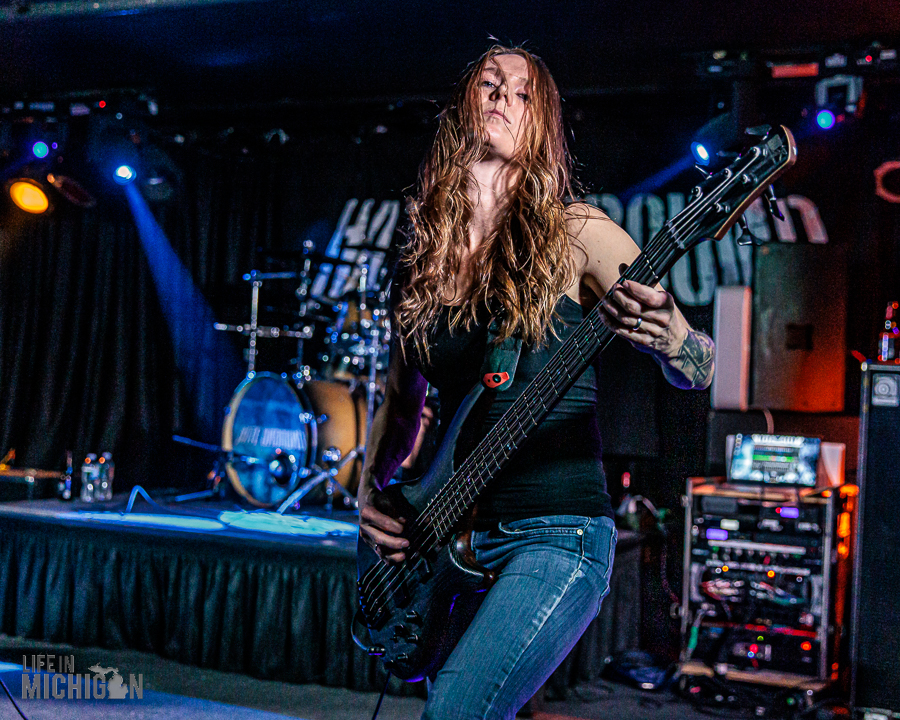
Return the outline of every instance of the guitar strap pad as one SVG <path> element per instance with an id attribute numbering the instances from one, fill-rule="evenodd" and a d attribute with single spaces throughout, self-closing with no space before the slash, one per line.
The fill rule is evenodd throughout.
<path id="1" fill-rule="evenodd" d="M 515 336 L 497 343 L 500 326 L 499 320 L 495 317 L 489 325 L 487 350 L 481 372 L 481 383 L 486 389 L 496 392 L 507 390 L 513 383 L 522 345 L 521 337 Z"/>

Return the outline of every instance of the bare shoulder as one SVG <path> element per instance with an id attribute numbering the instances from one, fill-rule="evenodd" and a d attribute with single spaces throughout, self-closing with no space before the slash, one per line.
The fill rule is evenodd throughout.
<path id="1" fill-rule="evenodd" d="M 588 282 L 601 297 L 619 277 L 618 267 L 623 263 L 629 264 L 641 252 L 630 235 L 599 209 L 586 203 L 580 202 L 569 205 L 566 209 L 566 222 L 573 249 L 582 279 Z"/>
<path id="2" fill-rule="evenodd" d="M 576 202 L 566 206 L 565 211 L 565 216 L 568 229 L 571 234 L 577 237 L 583 231 L 589 227 L 601 223 L 614 223 L 602 210 L 588 203 L 582 202 Z"/>

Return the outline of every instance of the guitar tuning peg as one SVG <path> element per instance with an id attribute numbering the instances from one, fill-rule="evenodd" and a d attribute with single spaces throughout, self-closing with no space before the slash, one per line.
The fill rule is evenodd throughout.
<path id="1" fill-rule="evenodd" d="M 712 173 L 708 171 L 698 164 L 695 164 L 694 167 L 701 175 L 705 179 L 711 177 Z"/>
<path id="2" fill-rule="evenodd" d="M 767 208 L 770 214 L 779 220 L 784 221 L 784 216 L 779 208 L 773 187 L 769 185 L 765 192 L 764 196 Z"/>
<path id="3" fill-rule="evenodd" d="M 739 219 L 739 224 L 742 230 L 741 234 L 736 239 L 737 244 L 742 246 L 753 245 L 762 245 L 764 241 L 760 238 L 752 234 L 747 223 L 746 217 L 743 214 Z"/>
<path id="4" fill-rule="evenodd" d="M 716 153 L 718 157 L 729 160 L 734 160 L 739 158 L 740 154 L 736 152 L 724 151 L 720 151 Z"/>
<path id="5" fill-rule="evenodd" d="M 745 134 L 756 137 L 761 137 L 766 138 L 770 133 L 772 129 L 771 125 L 765 124 L 751 127 L 750 127 L 745 130 Z"/>

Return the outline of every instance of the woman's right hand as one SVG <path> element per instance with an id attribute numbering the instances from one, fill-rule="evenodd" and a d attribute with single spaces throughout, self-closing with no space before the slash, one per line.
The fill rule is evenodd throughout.
<path id="1" fill-rule="evenodd" d="M 360 534 L 364 541 L 371 546 L 379 557 L 390 563 L 402 562 L 406 556 L 404 551 L 410 544 L 402 535 L 406 521 L 396 510 L 385 493 L 376 486 L 375 480 L 370 477 L 360 482 L 357 498 L 360 522 Z"/>

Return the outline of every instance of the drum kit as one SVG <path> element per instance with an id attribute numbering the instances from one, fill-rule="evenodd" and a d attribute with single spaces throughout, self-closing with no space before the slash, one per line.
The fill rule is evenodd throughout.
<path id="1" fill-rule="evenodd" d="M 251 285 L 249 323 L 238 325 L 215 323 L 215 329 L 247 336 L 247 377 L 240 383 L 226 409 L 221 440 L 224 475 L 238 494 L 253 506 L 282 512 L 307 504 L 322 504 L 330 511 L 336 498 L 343 507 L 354 508 L 366 439 L 383 385 L 390 335 L 387 305 L 388 288 L 370 273 L 372 252 L 386 249 L 367 245 L 357 247 L 353 261 L 322 255 L 307 243 L 295 259 L 298 270 L 286 272 L 250 271 L 243 279 Z M 273 308 L 261 303 L 261 294 L 273 284 L 291 284 L 296 307 L 289 312 L 290 322 L 279 325 L 260 323 Z M 309 291 L 321 268 L 353 267 L 348 290 L 336 298 L 316 296 Z M 296 353 L 288 367 L 260 370 L 259 341 L 278 338 L 296 343 Z"/>

